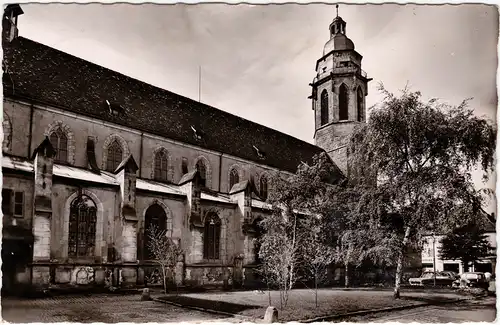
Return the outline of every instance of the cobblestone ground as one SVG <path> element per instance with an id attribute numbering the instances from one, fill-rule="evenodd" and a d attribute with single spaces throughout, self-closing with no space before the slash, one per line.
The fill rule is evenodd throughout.
<path id="1" fill-rule="evenodd" d="M 82 323 L 99 322 L 109 323 L 124 322 L 135 322 L 139 323 L 154 322 L 205 322 L 209 321 L 238 322 L 240 320 L 193 310 L 181 308 L 153 301 L 140 301 L 140 295 L 94 295 L 90 296 L 63 296 L 41 299 L 2 298 L 2 319 L 11 323 L 50 322 L 78 322 Z"/>
<path id="2" fill-rule="evenodd" d="M 355 317 L 342 320 L 347 322 L 378 323 L 396 322 L 403 323 L 417 322 L 418 323 L 452 323 L 475 322 L 493 322 L 496 317 L 496 299 L 491 297 L 483 300 L 475 300 L 453 304 L 449 304 L 438 306 L 428 306 L 399 311 Z"/>

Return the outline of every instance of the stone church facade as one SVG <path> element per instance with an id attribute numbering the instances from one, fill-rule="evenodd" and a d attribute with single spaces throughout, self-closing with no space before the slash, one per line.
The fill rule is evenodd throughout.
<path id="1" fill-rule="evenodd" d="M 2 209 L 3 215 L 2 266 L 4 291 L 15 291 L 22 287 L 107 286 L 133 287 L 158 284 L 158 268 L 150 258 L 147 243 L 147 229 L 156 225 L 179 244 L 184 253 L 176 265 L 176 284 L 188 286 L 206 286 L 249 287 L 258 282 L 255 272 L 258 262 L 254 241 L 259 232 L 257 223 L 272 211 L 266 200 L 272 190 L 271 177 L 276 174 L 291 175 L 301 163 L 310 161 L 314 155 L 326 152 L 339 167 L 338 179 L 347 175 L 339 145 L 355 124 L 364 121 L 368 78 L 360 71 L 361 57 L 345 34 L 345 23 L 338 16 L 330 27 L 331 39 L 325 46 L 324 56 L 317 62 L 317 76 L 312 84 L 316 126 L 316 146 L 206 105 L 128 77 L 18 35 L 18 18 L 23 12 L 19 5 L 8 5 L 4 13 L 2 41 L 4 50 L 3 67 L 4 100 L 3 104 Z"/>

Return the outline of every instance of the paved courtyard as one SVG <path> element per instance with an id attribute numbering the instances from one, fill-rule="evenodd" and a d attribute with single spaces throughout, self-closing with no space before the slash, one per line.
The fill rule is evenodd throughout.
<path id="1" fill-rule="evenodd" d="M 347 322 L 378 323 L 396 322 L 403 323 L 409 323 L 413 322 L 422 323 L 452 323 L 475 322 L 493 322 L 496 317 L 496 299 L 493 297 L 482 300 L 474 300 L 452 304 L 448 304 L 439 306 L 428 306 L 405 310 L 349 318 L 342 320 Z"/>
<path id="2" fill-rule="evenodd" d="M 140 301 L 140 295 L 94 295 L 85 297 L 79 296 L 64 296 L 42 299 L 30 299 L 8 298 L 2 299 L 2 319 L 9 322 L 16 323 L 41 322 L 45 323 L 60 322 L 79 322 L 83 323 L 100 322 L 108 323 L 125 322 L 135 322 L 139 323 L 154 322 L 203 322 L 220 320 L 225 322 L 230 321 L 239 321 L 234 319 L 224 319 L 223 316 L 206 313 L 199 311 L 181 308 L 153 301 Z"/>

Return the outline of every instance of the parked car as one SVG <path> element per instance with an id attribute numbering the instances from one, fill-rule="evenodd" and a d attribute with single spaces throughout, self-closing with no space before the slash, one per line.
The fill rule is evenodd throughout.
<path id="1" fill-rule="evenodd" d="M 454 280 L 453 286 L 457 287 L 461 286 L 474 287 L 484 288 L 487 289 L 489 285 L 489 281 L 486 278 L 485 274 L 482 272 L 466 272 L 462 274 L 461 274 L 459 279 L 455 281 Z"/>
<path id="2" fill-rule="evenodd" d="M 451 271 L 442 271 L 441 273 L 444 275 L 448 275 L 450 277 L 456 279 L 456 280 L 460 278 L 460 276 L 457 272 Z"/>
<path id="3" fill-rule="evenodd" d="M 410 285 L 415 286 L 427 286 L 434 285 L 434 283 L 439 286 L 451 286 L 457 278 L 452 274 L 455 272 L 448 271 L 443 272 L 425 272 L 418 278 L 410 278 L 409 281 Z"/>

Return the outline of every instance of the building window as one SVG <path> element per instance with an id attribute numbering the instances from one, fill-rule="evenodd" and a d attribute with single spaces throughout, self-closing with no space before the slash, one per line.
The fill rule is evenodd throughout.
<path id="1" fill-rule="evenodd" d="M 360 87 L 358 87 L 357 94 L 357 102 L 358 116 L 358 120 L 359 122 L 363 122 L 365 118 L 365 111 L 363 97 L 363 93 Z"/>
<path id="2" fill-rule="evenodd" d="M 328 94 L 326 90 L 323 90 L 321 94 L 321 98 L 320 102 L 321 108 L 321 125 L 324 125 L 328 123 L 329 118 L 328 113 L 329 113 L 328 104 Z"/>
<path id="3" fill-rule="evenodd" d="M 120 144 L 119 144 L 117 140 L 114 140 L 111 145 L 107 148 L 107 161 L 106 170 L 110 172 L 114 172 L 117 169 L 121 162 L 123 158 L 123 151 Z"/>
<path id="4" fill-rule="evenodd" d="M 51 143 L 55 150 L 55 154 L 54 159 L 57 162 L 63 163 L 67 163 L 68 161 L 68 139 L 64 132 L 60 128 L 55 129 L 50 135 L 49 139 Z"/>
<path id="5" fill-rule="evenodd" d="M 200 158 L 196 164 L 196 168 L 199 173 L 200 179 L 200 186 L 205 187 L 206 187 L 206 167 L 204 162 Z"/>
<path id="6" fill-rule="evenodd" d="M 268 196 L 268 181 L 266 176 L 262 176 L 260 179 L 260 191 L 261 197 L 265 200 L 267 200 Z"/>
<path id="7" fill-rule="evenodd" d="M 229 177 L 229 190 L 231 190 L 234 185 L 238 183 L 239 183 L 239 177 L 237 169 L 233 168 L 234 169 L 231 169 Z"/>
<path id="8" fill-rule="evenodd" d="M 155 155 L 155 167 L 154 178 L 157 180 L 166 181 L 167 179 L 168 165 L 168 153 L 164 150 L 159 150 Z"/>
<path id="9" fill-rule="evenodd" d="M 181 169 L 182 167 L 182 175 L 184 175 L 188 173 L 188 159 L 184 157 L 182 159 Z"/>
<path id="10" fill-rule="evenodd" d="M 12 215 L 18 217 L 24 217 L 24 192 L 20 192 L 9 189 L 2 189 L 2 211 L 4 215 Z"/>
<path id="11" fill-rule="evenodd" d="M 14 199 L 14 215 L 17 216 L 23 216 L 24 197 L 24 193 L 22 192 L 15 192 Z"/>
<path id="12" fill-rule="evenodd" d="M 339 119 L 340 121 L 344 120 L 348 120 L 348 89 L 346 85 L 342 84 L 339 89 Z"/>
<path id="13" fill-rule="evenodd" d="M 68 256 L 73 257 L 89 257 L 94 255 L 95 249 L 96 222 L 97 216 L 97 209 L 95 204 L 91 198 L 85 195 L 81 195 L 73 200 L 70 207 L 69 224 L 68 251 Z"/>
<path id="14" fill-rule="evenodd" d="M 165 233 L 167 229 L 167 216 L 165 210 L 161 206 L 157 204 L 153 204 L 147 209 L 145 217 L 145 222 L 144 251 L 144 255 L 145 259 L 154 259 L 154 255 L 150 248 L 150 244 L 151 238 L 150 239 L 151 229 L 155 229 L 156 233 Z"/>
<path id="15" fill-rule="evenodd" d="M 212 213 L 207 216 L 205 223 L 204 244 L 204 258 L 208 260 L 216 260 L 220 258 L 220 240 L 221 226 L 221 222 L 219 218 L 216 213 Z"/>

